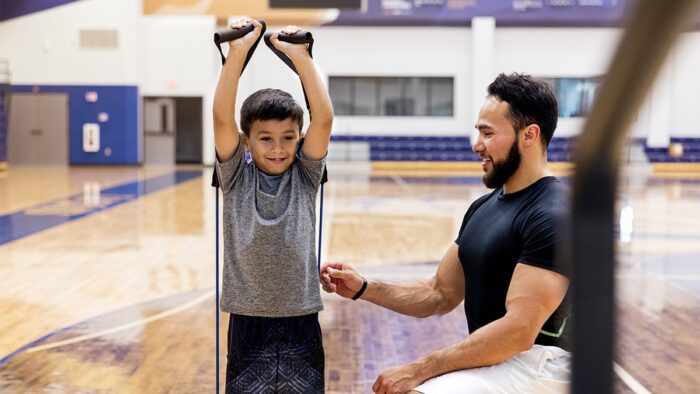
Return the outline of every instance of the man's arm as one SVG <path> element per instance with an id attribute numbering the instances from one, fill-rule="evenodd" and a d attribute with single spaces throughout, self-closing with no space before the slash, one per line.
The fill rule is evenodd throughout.
<path id="1" fill-rule="evenodd" d="M 303 148 L 304 157 L 311 160 L 320 160 L 326 155 L 329 144 L 334 114 L 331 100 L 313 60 L 309 54 L 306 45 L 286 43 L 278 40 L 278 34 L 276 33 L 270 38 L 273 45 L 288 56 L 293 63 L 300 77 L 309 101 L 311 120 L 304 141 Z M 286 34 L 293 34 L 299 29 L 292 26 L 285 29 Z"/>
<path id="2" fill-rule="evenodd" d="M 429 279 L 397 283 L 393 283 L 375 280 L 368 281 L 368 285 L 361 298 L 375 304 L 402 314 L 418 317 L 444 314 L 454 309 L 464 299 L 464 275 L 458 256 L 458 244 L 453 244 L 447 251 L 438 266 L 435 276 Z M 351 298 L 359 291 L 363 283 L 363 277 L 349 265 L 337 263 L 325 263 L 321 269 L 321 279 L 324 290 L 337 293 L 346 298 Z"/>
<path id="3" fill-rule="evenodd" d="M 232 24 L 232 28 L 237 29 L 243 27 L 247 22 L 252 22 L 255 27 L 253 31 L 238 39 L 229 42 L 228 57 L 222 69 L 217 85 L 214 98 L 213 108 L 215 143 L 216 151 L 219 161 L 224 162 L 230 160 L 239 144 L 239 133 L 235 117 L 235 105 L 239 81 L 246 55 L 261 33 L 261 24 L 256 20 L 246 19 L 240 23 Z"/>
<path id="4" fill-rule="evenodd" d="M 383 372 L 377 379 L 373 388 L 377 393 L 383 390 L 396 389 L 400 392 L 408 391 L 430 378 L 452 371 L 492 365 L 506 361 L 521 352 L 530 349 L 543 325 L 561 303 L 566 293 L 569 283 L 567 278 L 553 271 L 518 263 L 514 272 L 506 299 L 506 312 L 505 316 L 479 329 L 460 342 L 436 351 L 408 365 L 395 367 Z"/>

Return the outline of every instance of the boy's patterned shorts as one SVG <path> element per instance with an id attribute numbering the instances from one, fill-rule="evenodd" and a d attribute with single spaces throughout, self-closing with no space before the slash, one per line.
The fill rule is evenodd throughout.
<path id="1" fill-rule="evenodd" d="M 255 317 L 231 314 L 228 331 L 228 360 L 226 382 L 226 393 L 300 393 L 307 394 L 324 392 L 324 355 L 321 331 L 318 321 L 318 313 L 303 316 L 277 318 Z"/>

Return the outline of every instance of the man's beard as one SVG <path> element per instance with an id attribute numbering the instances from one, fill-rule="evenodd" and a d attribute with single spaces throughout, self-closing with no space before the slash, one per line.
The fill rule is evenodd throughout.
<path id="1" fill-rule="evenodd" d="M 482 180 L 486 187 L 494 189 L 502 186 L 518 169 L 521 161 L 521 155 L 518 146 L 518 142 L 517 138 L 511 146 L 507 159 L 501 163 L 497 163 L 492 157 L 492 164 L 493 168 L 491 172 L 486 172 L 483 176 Z"/>

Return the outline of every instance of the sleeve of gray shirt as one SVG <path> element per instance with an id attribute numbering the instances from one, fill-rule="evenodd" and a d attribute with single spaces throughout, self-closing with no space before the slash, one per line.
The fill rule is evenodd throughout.
<path id="1" fill-rule="evenodd" d="M 219 183 L 224 194 L 232 190 L 242 173 L 245 166 L 245 152 L 242 145 L 241 138 L 239 138 L 239 142 L 233 156 L 230 160 L 224 162 L 220 162 L 217 155 L 216 162 L 217 172 L 219 179 Z"/>
<path id="2" fill-rule="evenodd" d="M 311 160 L 304 157 L 303 149 L 299 149 L 296 154 L 296 157 L 299 164 L 300 173 L 304 181 L 310 183 L 314 189 L 318 189 L 323 173 L 325 166 L 326 156 L 319 160 Z"/>

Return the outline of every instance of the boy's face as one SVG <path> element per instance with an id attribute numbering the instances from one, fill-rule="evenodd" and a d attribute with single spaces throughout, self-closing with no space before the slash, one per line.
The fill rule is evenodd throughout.
<path id="1" fill-rule="evenodd" d="M 243 135 L 243 142 L 246 149 L 250 151 L 254 162 L 258 168 L 268 175 L 278 175 L 284 173 L 291 165 L 295 159 L 296 150 L 300 137 L 300 131 L 297 123 L 290 118 L 282 120 L 257 120 L 253 122 L 248 136 Z"/>

